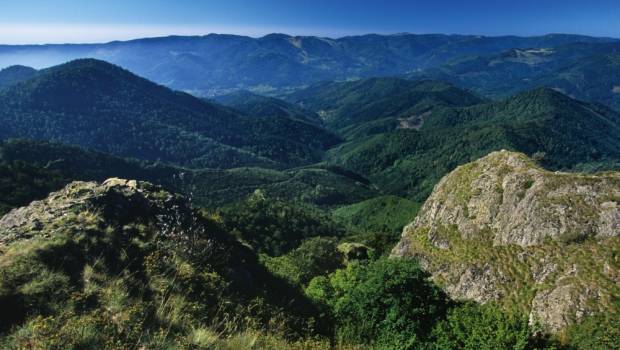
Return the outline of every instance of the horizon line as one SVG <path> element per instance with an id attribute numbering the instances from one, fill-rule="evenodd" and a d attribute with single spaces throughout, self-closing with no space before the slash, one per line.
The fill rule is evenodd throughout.
<path id="1" fill-rule="evenodd" d="M 318 38 L 336 40 L 353 37 L 359 37 L 376 35 L 379 36 L 404 36 L 408 35 L 415 36 L 455 36 L 489 38 L 514 37 L 524 38 L 541 37 L 557 35 L 571 35 L 603 39 L 620 40 L 620 37 L 605 35 L 594 35 L 575 32 L 552 32 L 528 35 L 512 34 L 483 34 L 461 33 L 423 32 L 372 32 L 354 33 L 335 36 L 316 34 L 291 34 L 284 32 L 274 31 L 266 33 L 253 35 L 252 34 L 230 33 L 231 32 L 177 33 L 141 36 L 139 35 L 116 39 L 85 41 L 64 41 L 18 42 L 14 43 L 8 42 L 0 42 L 0 46 L 44 46 L 67 45 L 103 45 L 115 43 L 122 43 L 143 40 L 147 40 L 173 38 L 202 38 L 210 36 L 229 36 L 259 39 L 274 35 L 282 35 L 293 38 Z"/>

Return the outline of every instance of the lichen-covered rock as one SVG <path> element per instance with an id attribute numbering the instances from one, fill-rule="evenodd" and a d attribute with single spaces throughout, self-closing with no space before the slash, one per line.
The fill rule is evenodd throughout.
<path id="1" fill-rule="evenodd" d="M 55 231 L 67 229 L 63 223 L 69 216 L 85 217 L 90 214 L 101 217 L 104 221 L 122 225 L 126 222 L 154 222 L 160 226 L 160 233 L 166 235 L 172 235 L 182 230 L 188 232 L 187 228 L 195 218 L 186 202 L 182 197 L 170 193 L 159 187 L 146 182 L 141 182 L 112 178 L 100 184 L 93 182 L 73 182 L 61 190 L 50 194 L 47 198 L 34 202 L 27 206 L 13 210 L 0 219 L 0 247 L 16 240 L 25 239 L 37 236 L 53 236 Z"/>
<path id="2" fill-rule="evenodd" d="M 526 156 L 519 153 L 503 151 L 493 153 L 479 160 L 459 167 L 440 181 L 414 221 L 404 229 L 401 240 L 392 252 L 392 256 L 417 258 L 450 295 L 458 299 L 471 299 L 481 302 L 495 300 L 511 308 L 516 308 L 530 313 L 532 321 L 538 321 L 552 331 L 558 331 L 590 314 L 615 307 L 611 300 L 620 295 L 618 251 L 620 247 L 620 173 L 584 174 L 552 172 L 542 169 Z"/>
<path id="3" fill-rule="evenodd" d="M 477 161 L 460 167 L 440 181 L 413 224 L 417 227 L 427 226 L 434 230 L 438 224 L 455 225 L 464 236 L 477 236 L 482 232 L 491 231 L 494 244 L 517 244 L 523 246 L 540 244 L 548 238 L 567 241 L 584 239 L 588 237 L 605 238 L 620 235 L 620 173 L 593 175 L 584 175 L 544 171 L 523 154 L 503 151 L 493 153 Z"/>

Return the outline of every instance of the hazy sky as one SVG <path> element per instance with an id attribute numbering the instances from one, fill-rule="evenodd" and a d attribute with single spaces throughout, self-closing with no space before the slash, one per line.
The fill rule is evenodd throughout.
<path id="1" fill-rule="evenodd" d="M 260 36 L 274 31 L 298 35 L 316 35 L 337 37 L 346 35 L 368 33 L 452 33 L 494 35 L 533 35 L 558 32 L 620 37 L 620 0 L 459 0 L 398 1 L 394 0 L 263 0 L 177 0 L 173 1 L 153 0 L 19 0 L 0 0 L 0 43 L 100 42 L 150 36 L 204 34 L 213 32 Z"/>

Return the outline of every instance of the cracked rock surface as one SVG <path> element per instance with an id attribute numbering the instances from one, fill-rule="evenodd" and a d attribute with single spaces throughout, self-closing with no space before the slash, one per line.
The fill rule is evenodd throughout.
<path id="1" fill-rule="evenodd" d="M 528 312 L 532 321 L 538 321 L 550 331 L 557 332 L 591 314 L 613 307 L 612 297 L 620 295 L 619 264 L 616 257 L 620 244 L 620 173 L 585 174 L 552 172 L 542 169 L 524 154 L 505 151 L 500 151 L 459 167 L 440 181 L 414 221 L 404 229 L 401 240 L 392 251 L 392 256 L 417 258 L 450 295 L 458 299 L 472 299 L 480 302 L 497 301 L 506 306 Z"/>

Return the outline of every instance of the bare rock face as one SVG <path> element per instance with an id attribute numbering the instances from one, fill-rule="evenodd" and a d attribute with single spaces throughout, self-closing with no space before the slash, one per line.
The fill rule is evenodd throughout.
<path id="1" fill-rule="evenodd" d="M 615 257 L 620 245 L 620 173 L 606 173 L 593 175 L 551 172 L 542 169 L 526 156 L 519 153 L 502 151 L 493 153 L 479 160 L 459 167 L 440 181 L 414 221 L 404 229 L 402 239 L 392 252 L 392 256 L 417 258 L 451 296 L 460 299 L 471 299 L 481 302 L 495 300 L 509 307 L 529 312 L 532 322 L 539 322 L 550 331 L 558 331 L 590 314 L 614 307 L 610 301 L 620 294 L 620 285 L 617 280 L 619 263 Z"/>
<path id="2" fill-rule="evenodd" d="M 434 231 L 438 224 L 455 225 L 464 236 L 479 236 L 480 232 L 491 230 L 494 245 L 516 244 L 526 246 L 539 244 L 548 239 L 567 241 L 584 239 L 590 237 L 601 239 L 620 235 L 620 174 L 592 175 L 583 175 L 549 172 L 539 168 L 523 154 L 502 151 L 493 153 L 482 159 L 460 167 L 443 179 L 437 186 L 414 223 L 415 227 L 429 227 Z"/>

